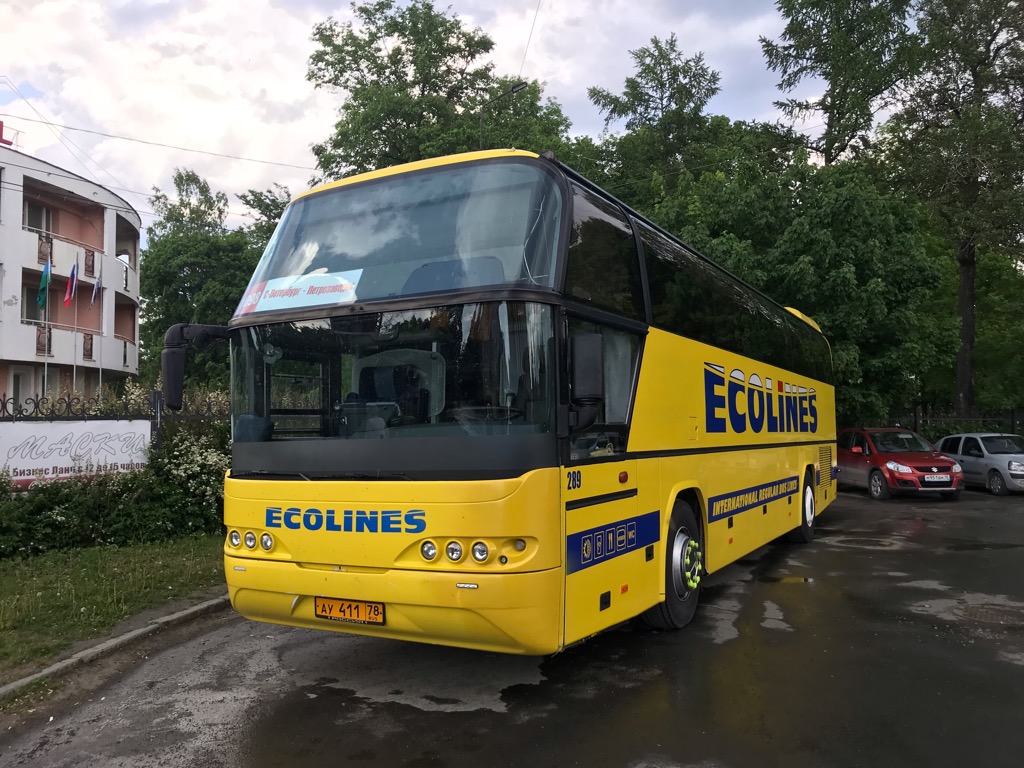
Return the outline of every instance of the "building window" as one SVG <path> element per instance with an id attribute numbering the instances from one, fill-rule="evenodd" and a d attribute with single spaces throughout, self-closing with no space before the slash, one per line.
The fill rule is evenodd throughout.
<path id="1" fill-rule="evenodd" d="M 39 232 L 48 233 L 52 232 L 52 213 L 50 209 L 38 203 L 26 200 L 24 202 L 23 227 Z"/>
<path id="2" fill-rule="evenodd" d="M 39 292 L 38 286 L 27 285 L 23 284 L 22 289 L 22 322 L 42 322 L 44 319 L 43 308 L 39 306 L 38 300 Z"/>

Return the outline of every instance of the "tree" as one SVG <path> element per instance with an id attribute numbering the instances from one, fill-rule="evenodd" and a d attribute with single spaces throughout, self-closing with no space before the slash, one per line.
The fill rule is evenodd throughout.
<path id="1" fill-rule="evenodd" d="M 437 11 L 429 0 L 415 0 L 401 5 L 395 0 L 374 0 L 352 5 L 355 21 L 340 23 L 332 18 L 314 27 L 313 38 L 316 48 L 309 61 L 307 79 L 319 88 L 335 88 L 344 98 L 332 136 L 312 147 L 323 178 L 329 179 L 412 161 L 480 148 L 480 111 L 487 102 L 507 90 L 513 80 L 496 78 L 492 64 L 483 61 L 493 48 L 493 40 L 479 29 L 469 29 L 456 17 Z M 558 144 L 569 125 L 559 106 L 550 100 L 541 105 L 541 87 L 533 82 L 527 90 L 491 103 L 483 115 L 488 146 L 498 138 L 520 147 L 541 151 Z"/>
<path id="2" fill-rule="evenodd" d="M 934 248 L 927 213 L 912 199 L 892 193 L 869 163 L 844 161 L 825 168 L 809 161 L 806 151 L 789 156 L 789 136 L 770 142 L 764 126 L 733 125 L 730 133 L 738 142 L 735 161 L 704 172 L 698 179 L 664 198 L 654 215 L 660 224 L 779 303 L 797 308 L 819 323 L 832 348 L 840 423 L 884 420 L 918 398 L 921 375 L 937 363 L 950 363 L 954 325 L 948 314 L 934 312 L 935 288 L 953 264 Z M 762 146 L 761 154 L 742 151 L 742 147 Z M 776 151 L 765 151 L 776 142 Z"/>
<path id="3" fill-rule="evenodd" d="M 874 116 L 894 87 L 911 72 L 914 59 L 915 37 L 909 32 L 906 21 L 911 0 L 778 0 L 776 6 L 787 22 L 779 42 L 760 37 L 762 49 L 770 69 L 782 75 L 778 87 L 785 92 L 791 92 L 809 77 L 825 80 L 825 91 L 816 99 L 789 99 L 775 103 L 790 119 L 801 119 L 820 112 L 825 120 L 824 132 L 809 145 L 820 154 L 826 164 L 835 163 L 848 149 L 865 145 L 874 124 Z"/>
<path id="4" fill-rule="evenodd" d="M 604 114 L 606 127 L 624 120 L 626 131 L 623 135 L 607 137 L 603 144 L 606 155 L 613 159 L 608 170 L 608 184 L 626 195 L 639 210 L 646 211 L 655 205 L 652 188 L 653 176 L 658 175 L 663 184 L 685 176 L 700 150 L 708 123 L 704 110 L 719 89 L 720 74 L 706 64 L 702 52 L 688 58 L 679 50 L 676 37 L 673 33 L 666 41 L 652 36 L 649 46 L 630 51 L 634 64 L 634 74 L 626 79 L 621 95 L 596 87 L 588 88 L 588 97 Z"/>
<path id="5" fill-rule="evenodd" d="M 191 170 L 176 169 L 174 176 L 176 197 L 172 199 L 155 187 L 151 202 L 159 217 L 147 230 L 148 243 L 140 262 L 140 293 L 142 297 L 140 332 L 140 374 L 145 382 L 155 383 L 158 372 L 164 334 L 171 325 L 182 322 L 224 324 L 231 318 L 258 260 L 259 252 L 245 232 L 224 230 L 227 198 L 222 192 L 212 193 L 208 183 Z M 226 345 L 216 345 L 208 350 L 196 353 L 187 368 L 187 383 L 226 386 L 228 370 Z"/>
<path id="6" fill-rule="evenodd" d="M 246 192 L 237 195 L 240 201 L 255 213 L 255 222 L 242 228 L 251 240 L 253 247 L 262 252 L 268 243 L 291 198 L 288 188 L 276 183 L 272 187 L 262 191 L 250 189 Z"/>
<path id="7" fill-rule="evenodd" d="M 978 253 L 985 251 L 1020 261 L 1024 252 L 1024 89 L 1024 6 L 1016 0 L 919 0 L 916 21 L 923 41 L 921 73 L 909 82 L 900 108 L 886 126 L 888 156 L 896 170 L 896 182 L 916 192 L 936 214 L 955 253 L 959 271 L 957 309 L 960 325 L 954 404 L 958 414 L 967 414 L 974 402 L 974 352 L 976 337 L 976 292 Z"/>

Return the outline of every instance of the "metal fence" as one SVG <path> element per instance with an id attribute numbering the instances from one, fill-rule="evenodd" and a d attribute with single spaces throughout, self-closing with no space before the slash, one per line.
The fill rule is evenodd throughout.
<path id="1" fill-rule="evenodd" d="M 893 417 L 891 423 L 911 428 L 928 438 L 934 440 L 948 434 L 967 432 L 995 432 L 1019 434 L 1024 430 L 1024 411 L 1013 410 L 1001 411 L 980 411 L 961 416 L 954 413 L 921 408 L 913 412 Z"/>
<path id="2" fill-rule="evenodd" d="M 13 398 L 0 398 L 0 424 L 7 422 L 34 422 L 113 420 L 146 420 L 151 422 L 154 445 L 160 446 L 165 423 L 180 421 L 224 421 L 230 419 L 230 408 L 226 397 L 211 396 L 184 398 L 182 410 L 174 411 L 163 407 L 162 392 L 151 391 L 148 400 L 137 398 L 84 398 L 72 395 L 53 397 L 26 398 L 20 401 Z"/>

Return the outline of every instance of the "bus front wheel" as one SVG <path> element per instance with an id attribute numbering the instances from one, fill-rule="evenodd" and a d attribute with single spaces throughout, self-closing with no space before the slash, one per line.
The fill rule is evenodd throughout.
<path id="1" fill-rule="evenodd" d="M 702 533 L 690 504 L 680 500 L 676 502 L 669 525 L 665 563 L 665 600 L 644 612 L 643 619 L 648 625 L 657 629 L 678 629 L 687 625 L 694 616 L 698 603 L 704 560 Z"/>

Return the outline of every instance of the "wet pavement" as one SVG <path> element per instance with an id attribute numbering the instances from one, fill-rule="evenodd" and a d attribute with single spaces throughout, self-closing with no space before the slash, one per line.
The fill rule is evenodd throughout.
<path id="1" fill-rule="evenodd" d="M 671 766 L 1018 766 L 1024 758 L 1024 496 L 1000 498 L 969 491 L 958 502 L 907 498 L 875 503 L 865 495 L 845 492 L 820 519 L 812 545 L 773 544 L 710 578 L 695 623 L 681 632 L 655 633 L 627 624 L 549 658 L 521 658 L 259 625 L 228 614 L 198 622 L 191 633 L 150 652 L 95 689 L 0 734 L 0 766 L 378 766 L 420 768 L 467 766 L 618 766 L 664 768 Z"/>

